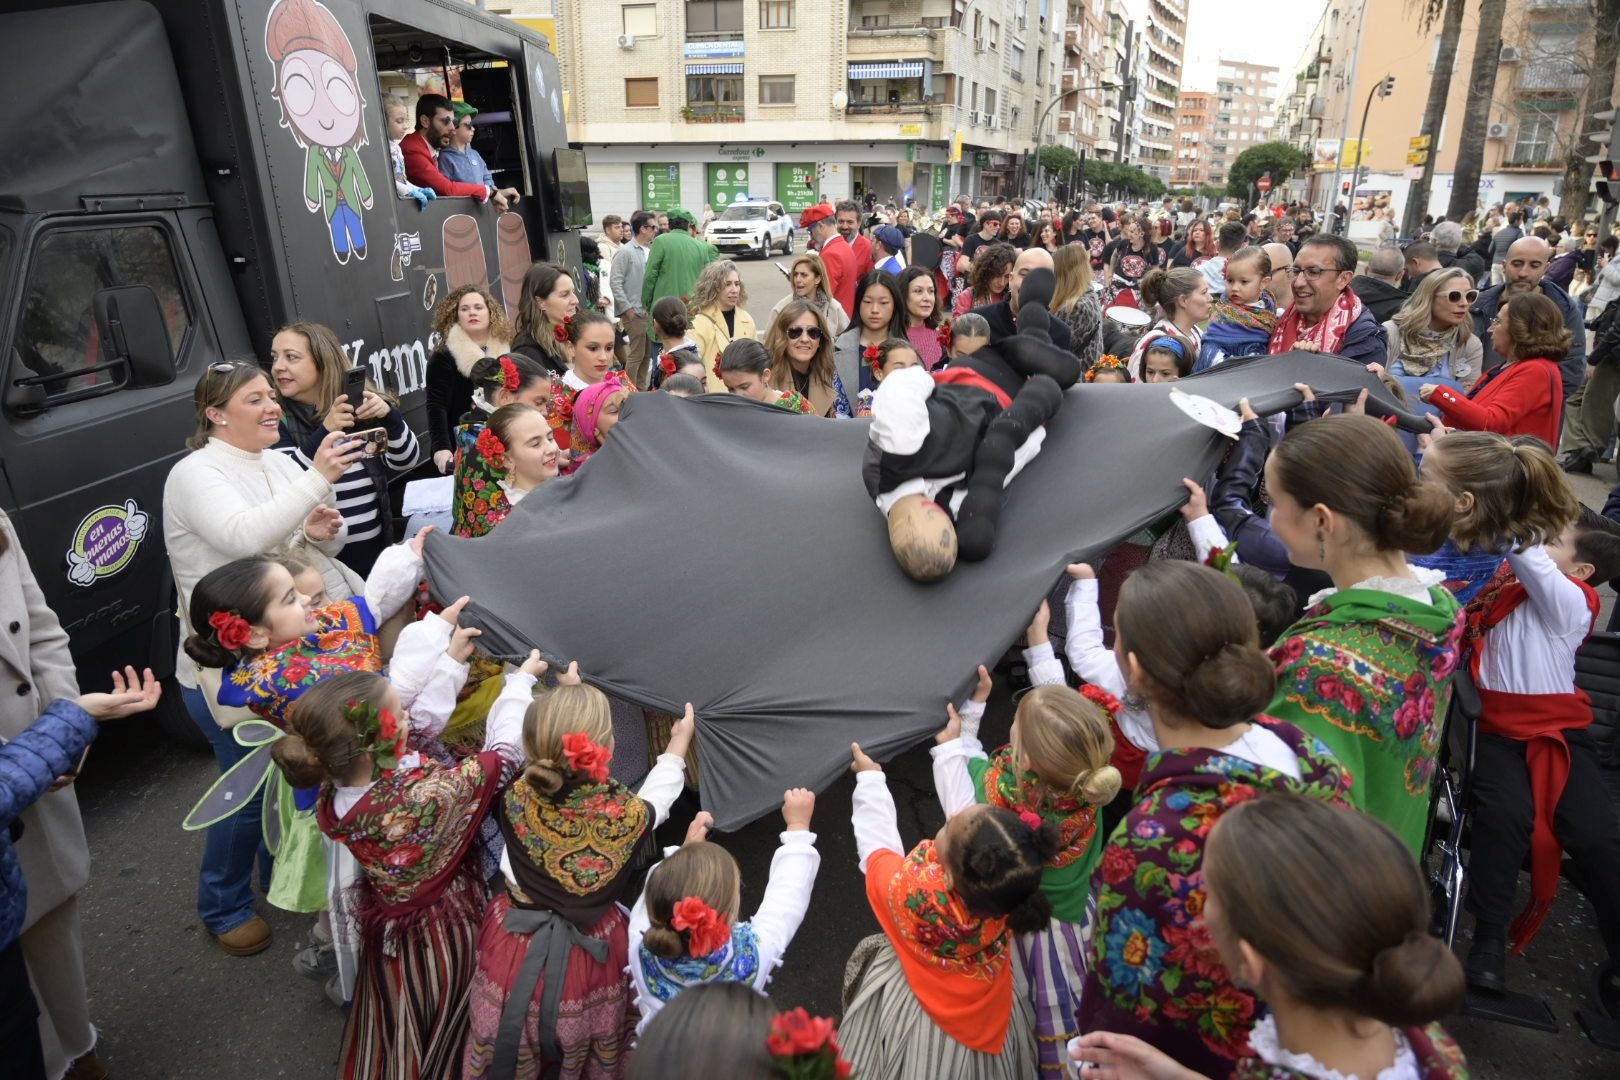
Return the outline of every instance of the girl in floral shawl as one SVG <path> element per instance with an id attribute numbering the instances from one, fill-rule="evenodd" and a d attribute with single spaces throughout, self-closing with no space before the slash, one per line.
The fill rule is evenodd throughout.
<path id="1" fill-rule="evenodd" d="M 992 685 L 987 670 L 981 666 L 978 688 L 959 716 L 953 710 L 932 751 L 935 787 L 948 818 L 980 802 L 1053 824 L 1059 830 L 1060 848 L 1043 870 L 1041 888 L 1053 906 L 1053 918 L 1045 930 L 1016 937 L 1016 957 L 1028 986 L 1043 1075 L 1062 1074 L 1065 1044 L 1078 1032 L 1074 1020 L 1088 963 L 1092 878 L 1103 846 L 1097 813 L 1113 799 L 1121 785 L 1120 773 L 1109 762 L 1115 746 L 1110 730 L 1110 712 L 1118 712 L 1118 702 L 1091 685 L 1077 692 L 1064 685 L 1036 686 L 1022 697 L 1012 724 L 1011 743 L 988 757 L 978 739 L 978 726 Z"/>
<path id="2" fill-rule="evenodd" d="M 1270 524 L 1294 565 L 1326 571 L 1334 586 L 1309 598 L 1303 617 L 1270 650 L 1277 672 L 1276 695 L 1266 712 L 1292 721 L 1329 745 L 1353 777 L 1352 804 L 1389 824 L 1419 857 L 1426 829 L 1438 749 L 1464 622 L 1455 599 L 1442 585 L 1445 574 L 1410 566 L 1406 552 L 1434 552 L 1449 536 L 1457 513 L 1452 494 L 1436 481 L 1420 479 L 1398 437 L 1387 425 L 1364 415 L 1331 416 L 1293 427 L 1272 453 L 1264 472 L 1273 507 Z"/>
<path id="3" fill-rule="evenodd" d="M 1426 884 L 1402 842 L 1387 826 L 1364 814 L 1289 794 L 1269 794 L 1230 809 L 1209 832 L 1204 862 L 1207 895 L 1203 916 L 1224 965 L 1262 996 L 1270 1012 L 1251 1030 L 1252 1053 L 1216 1075 L 1243 1080 L 1325 1080 L 1329 1078 L 1403 1077 L 1412 1080 L 1464 1080 L 1469 1073 L 1461 1050 L 1437 1021 L 1461 1006 L 1465 990 L 1460 964 L 1443 942 L 1427 933 L 1429 908 Z M 1201 1080 L 1143 1039 L 1095 1030 L 1071 1046 L 1072 1059 L 1121 1074 Z"/>
<path id="4" fill-rule="evenodd" d="M 846 972 L 843 1048 L 858 1074 L 890 1080 L 1027 1080 L 1039 1071 L 1029 998 L 1013 993 L 1013 935 L 1038 932 L 1048 923 L 1053 906 L 1040 886 L 1045 867 L 1058 855 L 1060 830 L 1028 809 L 1021 814 L 997 805 L 973 805 L 950 817 L 938 833 L 904 854 L 893 801 L 880 766 L 854 745 L 853 825 L 868 901 L 884 933 L 859 945 Z"/>
<path id="5" fill-rule="evenodd" d="M 473 408 L 462 417 L 453 434 L 456 443 L 452 533 L 457 536 L 473 538 L 484 535 L 500 521 L 509 508 L 500 481 L 506 478 L 506 469 L 495 467 L 479 443 L 491 414 L 503 406 L 521 404 L 542 410 L 548 409 L 553 389 L 552 374 L 541 364 L 519 353 L 478 360 L 472 367 Z"/>
<path id="6" fill-rule="evenodd" d="M 1239 584 L 1217 570 L 1184 561 L 1164 560 L 1142 566 L 1125 581 L 1115 613 L 1115 651 L 1131 697 L 1144 701 L 1154 730 L 1132 807 L 1101 853 L 1092 963 L 1081 998 L 1079 1025 L 1084 1032 L 1106 1031 L 1148 1039 L 1186 1067 L 1211 1076 L 1226 1076 L 1249 1049 L 1249 1033 L 1258 1015 L 1255 995 L 1237 985 L 1216 952 L 1205 924 L 1204 844 L 1211 828 L 1229 809 L 1268 791 L 1293 791 L 1321 800 L 1343 800 L 1350 779 L 1324 744 L 1293 725 L 1261 714 L 1276 684 L 1269 661 L 1259 647 L 1254 614 Z"/>
<path id="7" fill-rule="evenodd" d="M 608 698 L 570 672 L 559 677 L 559 687 L 529 705 L 523 724 L 525 773 L 501 794 L 496 813 L 507 844 L 501 866 L 505 888 L 490 904 L 479 933 L 477 968 L 472 980 L 469 1031 L 462 1060 L 462 1077 L 586 1077 L 599 1080 L 623 1075 L 637 1018 L 624 972 L 628 964 L 628 920 L 621 901 L 637 888 L 657 855 L 653 830 L 665 821 L 683 786 L 684 759 L 696 726 L 691 706 L 675 726 L 670 743 L 637 792 L 607 775 L 614 743 Z"/>
<path id="8" fill-rule="evenodd" d="M 488 895 L 471 853 L 479 826 L 500 789 L 522 761 L 520 726 L 545 662 L 533 651 L 521 668 L 506 676 L 504 690 L 489 713 L 483 750 L 453 766 L 402 753 L 411 725 L 394 689 L 380 676 L 358 672 L 326 678 L 301 697 L 289 716 L 289 734 L 273 746 L 272 757 L 290 782 L 299 787 L 321 786 L 316 818 L 324 835 L 348 848 L 361 872 L 353 904 L 360 935 L 360 969 L 340 1051 L 339 1075 L 350 1080 L 454 1076 L 467 1033 L 467 999 L 475 961 L 475 940 Z"/>

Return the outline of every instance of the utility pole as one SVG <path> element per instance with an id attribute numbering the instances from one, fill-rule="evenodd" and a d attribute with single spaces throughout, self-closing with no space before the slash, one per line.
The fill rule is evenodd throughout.
<path id="1" fill-rule="evenodd" d="M 1366 0 L 1361 0 L 1357 13 L 1357 29 L 1344 89 L 1345 102 L 1343 119 L 1340 129 L 1342 139 L 1347 137 L 1353 104 L 1356 72 L 1365 26 Z M 1328 233 L 1335 232 L 1338 221 L 1335 211 L 1336 201 L 1339 197 L 1342 169 L 1343 149 L 1341 140 L 1340 154 L 1336 157 L 1332 183 L 1324 207 L 1324 218 Z M 1347 198 L 1346 203 L 1347 211 L 1350 204 Z M 1355 190 L 1352 185 L 1351 197 Z"/>
<path id="2" fill-rule="evenodd" d="M 1393 90 L 1396 78 L 1392 75 L 1387 75 L 1375 85 L 1368 95 L 1364 109 L 1358 140 L 1357 154 L 1354 167 L 1352 171 L 1351 190 L 1350 194 L 1352 198 L 1359 186 L 1361 169 L 1363 159 L 1366 127 L 1371 105 L 1375 97 L 1382 98 L 1389 97 Z"/>

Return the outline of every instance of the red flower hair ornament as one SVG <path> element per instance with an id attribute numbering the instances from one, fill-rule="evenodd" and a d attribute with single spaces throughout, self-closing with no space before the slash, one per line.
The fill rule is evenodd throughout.
<path id="1" fill-rule="evenodd" d="M 666 352 L 660 353 L 658 364 L 660 372 L 666 377 L 672 376 L 677 372 L 677 366 L 676 361 L 672 353 Z"/>
<path id="2" fill-rule="evenodd" d="M 712 367 L 713 376 L 718 380 L 722 380 L 721 362 L 722 358 L 721 353 L 717 352 L 715 355 Z"/>
<path id="3" fill-rule="evenodd" d="M 562 739 L 563 753 L 569 769 L 587 777 L 596 783 L 602 783 L 608 778 L 611 755 L 605 746 L 593 742 L 585 733 L 576 732 L 565 734 Z"/>
<path id="4" fill-rule="evenodd" d="M 560 343 L 569 343 L 571 340 L 571 329 L 573 321 L 572 315 L 565 318 L 561 324 L 557 324 L 553 326 L 552 330 L 554 338 Z"/>
<path id="5" fill-rule="evenodd" d="M 246 646 L 251 635 L 251 627 L 247 620 L 235 612 L 221 610 L 213 613 L 209 619 L 209 625 L 215 632 L 215 637 L 219 645 L 227 651 L 237 652 Z"/>
<path id="6" fill-rule="evenodd" d="M 942 350 L 948 353 L 953 341 L 953 330 L 951 322 L 944 322 L 937 331 L 937 337 Z"/>
<path id="7" fill-rule="evenodd" d="M 728 920 L 700 897 L 690 896 L 677 901 L 672 909 L 671 926 L 676 930 L 688 933 L 688 954 L 693 957 L 705 957 L 715 952 L 730 941 L 731 931 Z"/>
<path id="8" fill-rule="evenodd" d="M 868 363 L 875 378 L 880 378 L 883 364 L 882 351 L 879 345 L 868 344 L 863 351 L 863 358 Z"/>
<path id="9" fill-rule="evenodd" d="M 389 710 L 380 708 L 371 701 L 357 699 L 346 702 L 341 715 L 354 727 L 359 752 L 371 756 L 373 763 L 373 778 L 379 773 L 396 769 L 406 733 L 396 716 Z"/>
<path id="10" fill-rule="evenodd" d="M 1116 722 L 1122 709 L 1121 702 L 1111 694 L 1092 684 L 1083 684 L 1079 689 L 1080 695 L 1090 701 L 1104 711 L 1110 719 Z"/>
<path id="11" fill-rule="evenodd" d="M 1028 809 L 1018 811 L 1018 816 L 1021 821 L 1032 830 L 1038 831 L 1042 824 L 1042 819 L 1038 814 Z"/>
<path id="12" fill-rule="evenodd" d="M 504 471 L 507 466 L 506 457 L 507 449 L 502 441 L 491 428 L 486 426 L 478 435 L 475 444 L 476 448 L 481 456 L 497 471 Z"/>
<path id="13" fill-rule="evenodd" d="M 812 1017 L 803 1007 L 773 1017 L 767 1040 L 767 1049 L 774 1059 L 777 1071 L 791 1080 L 842 1080 L 851 1076 L 852 1066 L 842 1056 L 837 1043 L 835 1024 L 830 1018 Z"/>
<path id="14" fill-rule="evenodd" d="M 502 355 L 499 359 L 502 372 L 502 388 L 509 393 L 515 392 L 520 388 L 521 378 L 515 363 L 510 357 Z"/>

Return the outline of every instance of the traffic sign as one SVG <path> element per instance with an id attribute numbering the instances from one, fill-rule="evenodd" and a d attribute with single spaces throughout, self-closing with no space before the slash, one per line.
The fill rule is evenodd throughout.
<path id="1" fill-rule="evenodd" d="M 1273 185 L 1269 174 L 1263 174 L 1256 182 L 1256 186 L 1261 193 L 1268 193 L 1271 189 Z"/>
<path id="2" fill-rule="evenodd" d="M 1423 151 L 1429 149 L 1431 142 L 1431 136 L 1425 135 L 1421 135 L 1409 139 L 1409 151 L 1414 152 Z"/>
<path id="3" fill-rule="evenodd" d="M 1427 150 L 1415 150 L 1409 152 L 1406 156 L 1406 162 L 1408 165 L 1421 166 L 1425 164 L 1427 159 Z"/>

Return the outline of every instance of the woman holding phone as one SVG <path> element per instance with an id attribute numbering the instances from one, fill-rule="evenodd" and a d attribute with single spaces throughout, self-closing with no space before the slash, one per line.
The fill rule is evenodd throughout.
<path id="1" fill-rule="evenodd" d="M 272 340 L 271 371 L 283 409 L 277 449 L 289 455 L 302 467 L 309 470 L 326 435 L 337 431 L 365 438 L 370 446 L 386 445 L 383 453 L 362 455 L 335 483 L 337 506 L 347 526 L 347 542 L 343 549 L 343 561 L 362 577 L 368 574 L 377 557 L 395 538 L 389 483 L 414 468 L 420 453 L 417 439 L 394 403 L 360 378 L 353 378 L 335 333 L 321 324 L 295 323 L 283 327 Z"/>

